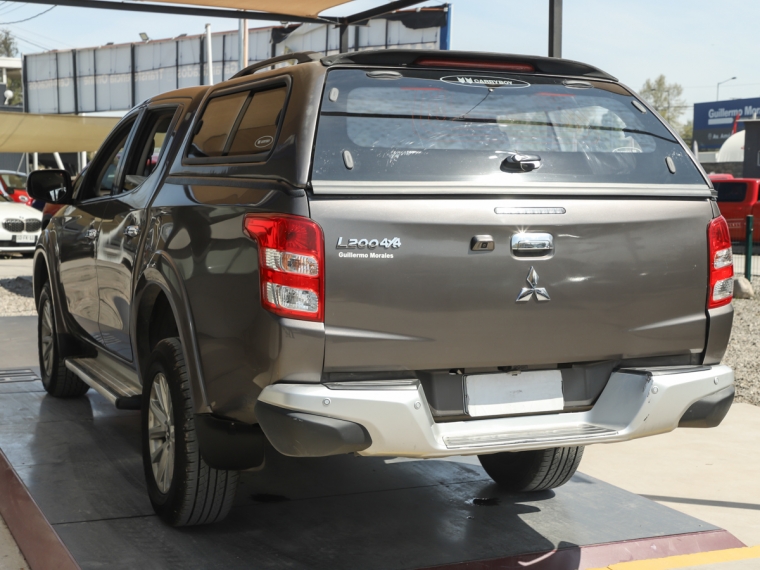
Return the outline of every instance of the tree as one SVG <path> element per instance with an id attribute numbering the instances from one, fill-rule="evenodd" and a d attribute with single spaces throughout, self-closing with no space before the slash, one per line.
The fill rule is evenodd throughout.
<path id="1" fill-rule="evenodd" d="M 17 47 L 16 40 L 8 29 L 4 29 L 0 31 L 0 57 L 17 57 L 19 52 Z M 8 103 L 14 105 L 20 104 L 22 100 L 22 87 L 21 80 L 16 78 L 9 78 L 7 88 L 14 92 L 14 96 Z M 0 103 L 1 105 L 4 101 L 4 98 Z"/>
<path id="2" fill-rule="evenodd" d="M 686 105 L 685 101 L 682 97 L 683 89 L 681 85 L 677 83 L 668 83 L 664 75 L 661 74 L 654 80 L 647 79 L 640 91 L 641 96 L 669 123 L 677 130 L 681 127 L 679 119 L 686 109 Z"/>
<path id="3" fill-rule="evenodd" d="M 692 146 L 693 138 L 693 121 L 689 120 L 678 129 L 679 134 L 686 144 L 690 147 Z"/>
<path id="4" fill-rule="evenodd" d="M 0 57 L 17 57 L 18 51 L 15 38 L 11 34 L 10 30 L 4 29 L 0 31 Z"/>

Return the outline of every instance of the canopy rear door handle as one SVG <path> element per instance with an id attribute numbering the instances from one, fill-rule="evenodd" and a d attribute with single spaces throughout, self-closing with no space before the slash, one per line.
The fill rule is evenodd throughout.
<path id="1" fill-rule="evenodd" d="M 553 235 L 546 233 L 517 233 L 512 236 L 511 241 L 511 246 L 512 252 L 516 255 L 524 255 L 528 256 L 545 255 L 554 250 L 553 241 Z"/>

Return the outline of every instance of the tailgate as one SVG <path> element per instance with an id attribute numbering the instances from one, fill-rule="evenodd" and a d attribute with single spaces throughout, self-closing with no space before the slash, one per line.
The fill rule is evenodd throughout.
<path id="1" fill-rule="evenodd" d="M 707 245 L 705 232 L 712 215 L 708 200 L 602 199 L 533 199 L 409 197 L 316 197 L 311 200 L 311 214 L 325 231 L 325 318 L 326 338 L 325 371 L 388 371 L 549 364 L 702 352 L 706 336 Z M 511 238 L 516 233 L 549 233 L 553 238 L 553 251 L 539 257 L 524 257 L 512 251 Z M 533 267 L 540 287 L 546 289 L 549 300 L 540 301 L 533 293 L 526 303 L 516 301 L 523 289 L 534 289 L 527 279 Z M 492 235 L 495 247 L 489 251 L 470 251 L 475 235 Z M 348 248 L 349 240 L 379 245 Z M 552 213 L 534 213 L 548 207 Z"/>

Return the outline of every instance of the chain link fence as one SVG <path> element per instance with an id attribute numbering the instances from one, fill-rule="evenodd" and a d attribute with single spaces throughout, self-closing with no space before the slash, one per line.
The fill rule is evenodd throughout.
<path id="1" fill-rule="evenodd" d="M 741 246 L 741 253 L 737 253 L 737 249 L 735 245 L 733 256 L 734 270 L 734 274 L 746 276 L 746 257 L 744 254 L 744 248 Z M 751 269 L 750 273 L 752 277 L 760 277 L 760 254 L 755 256 L 754 251 L 751 260 Z"/>

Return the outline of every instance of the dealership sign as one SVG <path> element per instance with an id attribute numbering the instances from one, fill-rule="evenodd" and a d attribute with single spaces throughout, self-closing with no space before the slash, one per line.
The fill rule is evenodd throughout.
<path id="1" fill-rule="evenodd" d="M 694 104 L 693 134 L 694 140 L 698 142 L 699 150 L 718 150 L 728 137 L 732 134 L 736 122 L 736 131 L 743 130 L 742 119 L 751 118 L 756 114 L 760 114 L 760 98 L 752 98 Z"/>

